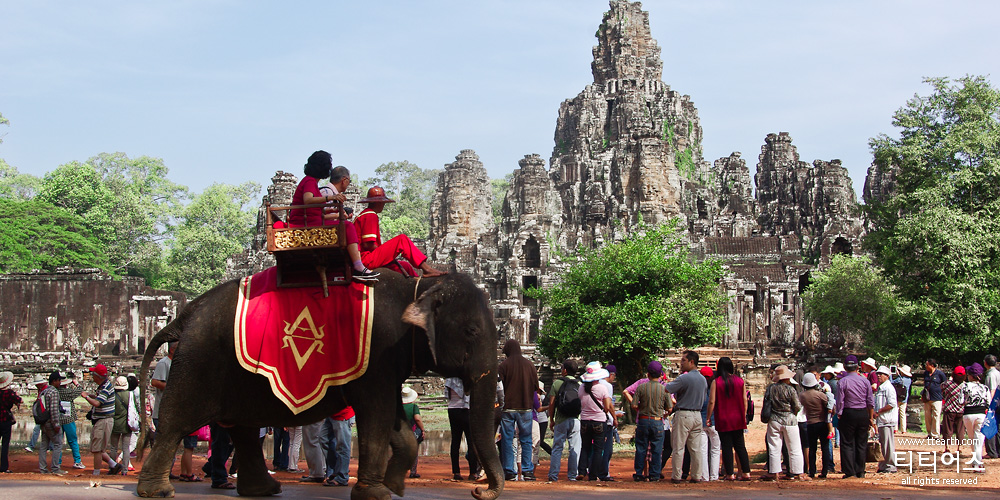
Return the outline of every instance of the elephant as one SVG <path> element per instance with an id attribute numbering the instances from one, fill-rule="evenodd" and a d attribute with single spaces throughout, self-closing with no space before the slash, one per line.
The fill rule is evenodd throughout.
<path id="1" fill-rule="evenodd" d="M 356 413 L 359 457 L 358 479 L 351 492 L 351 500 L 388 500 L 391 494 L 404 495 L 404 480 L 417 454 L 417 442 L 404 420 L 400 391 L 410 372 L 422 373 L 429 370 L 446 377 L 461 377 L 470 396 L 471 439 L 488 478 L 488 490 L 477 486 L 471 493 L 477 499 L 494 500 L 504 489 L 504 476 L 494 440 L 493 418 L 497 380 L 497 332 L 487 298 L 468 276 L 457 272 L 434 278 L 409 278 L 383 268 L 379 283 L 372 286 L 375 299 L 368 370 L 358 379 L 328 389 L 322 401 L 296 415 L 272 394 L 267 378 L 241 368 L 234 351 L 234 320 L 240 281 L 236 280 L 221 284 L 191 301 L 180 314 L 153 337 L 145 350 L 140 373 L 144 401 L 150 363 L 159 347 L 168 342 L 178 341 L 160 408 L 157 435 L 139 476 L 137 494 L 143 497 L 171 497 L 174 492 L 168 477 L 177 445 L 182 437 L 213 421 L 227 427 L 241 462 L 237 493 L 246 496 L 265 496 L 280 493 L 281 485 L 268 474 L 258 436 L 260 426 L 297 426 L 316 422 L 350 405 Z M 143 444 L 148 429 L 143 413 Z"/>

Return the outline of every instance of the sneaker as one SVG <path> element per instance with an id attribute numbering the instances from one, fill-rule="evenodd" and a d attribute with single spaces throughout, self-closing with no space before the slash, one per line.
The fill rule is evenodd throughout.
<path id="1" fill-rule="evenodd" d="M 27 446 L 23 449 L 26 451 L 30 452 L 34 452 L 35 450 L 34 448 L 30 446 Z"/>
<path id="2" fill-rule="evenodd" d="M 366 268 L 362 271 L 357 271 L 356 269 L 352 269 L 352 278 L 357 281 L 362 282 L 369 282 L 374 283 L 378 282 L 378 276 L 380 276 L 380 273 L 372 271 Z"/>
<path id="3" fill-rule="evenodd" d="M 86 468 L 85 465 L 79 462 L 73 464 L 73 468 L 78 469 L 84 469 Z"/>
<path id="4" fill-rule="evenodd" d="M 58 475 L 60 476 L 68 474 L 68 472 L 64 470 L 60 469 L 58 469 L 53 471 L 52 470 L 51 474 Z"/>
<path id="5" fill-rule="evenodd" d="M 122 463 L 117 463 L 116 465 L 109 470 L 108 474 L 110 475 L 114 475 L 118 474 L 122 471 L 123 467 Z"/>
<path id="6" fill-rule="evenodd" d="M 462 480 L 462 476 L 460 473 L 457 473 L 453 474 L 453 480 L 456 481 L 460 481 Z M 471 477 L 470 478 L 471 480 Z"/>

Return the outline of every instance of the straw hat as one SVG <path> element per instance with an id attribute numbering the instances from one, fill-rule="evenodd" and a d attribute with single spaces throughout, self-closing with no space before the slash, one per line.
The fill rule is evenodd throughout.
<path id="1" fill-rule="evenodd" d="M 869 366 L 873 370 L 877 368 L 877 363 L 873 358 L 869 357 L 862 361 L 861 360 L 861 364 Z"/>
<path id="2" fill-rule="evenodd" d="M 783 365 L 779 365 L 775 370 L 772 378 L 772 382 L 777 383 L 783 380 L 789 380 L 794 382 L 793 378 L 794 374 L 787 366 Z"/>
<path id="3" fill-rule="evenodd" d="M 407 404 L 412 403 L 416 401 L 418 397 L 417 393 L 410 387 L 403 387 L 401 393 L 402 400 L 403 404 Z"/>
<path id="4" fill-rule="evenodd" d="M 836 375 L 836 370 L 834 367 L 827 365 L 823 371 L 822 370 L 821 374 L 831 374 Z"/>
<path id="5" fill-rule="evenodd" d="M 114 390 L 128 390 L 128 379 L 124 376 L 118 376 L 115 380 L 114 386 Z"/>
<path id="6" fill-rule="evenodd" d="M 887 376 L 887 377 L 891 377 L 891 371 L 889 367 L 885 365 L 882 366 L 877 369 L 876 374 L 883 374 Z"/>
<path id="7" fill-rule="evenodd" d="M 14 379 L 14 373 L 7 371 L 3 371 L 5 372 L 0 372 L 0 389 L 4 389 L 8 387 L 12 383 Z"/>
<path id="8" fill-rule="evenodd" d="M 31 384 L 36 385 L 46 384 L 47 380 L 40 374 L 36 374 L 33 378 L 31 382 Z"/>
<path id="9" fill-rule="evenodd" d="M 912 377 L 911 369 L 909 365 L 903 365 L 898 367 L 898 372 L 903 376 L 908 377 Z"/>
<path id="10" fill-rule="evenodd" d="M 841 362 L 837 362 L 834 366 L 835 373 L 839 374 L 845 372 L 846 370 L 843 363 Z"/>

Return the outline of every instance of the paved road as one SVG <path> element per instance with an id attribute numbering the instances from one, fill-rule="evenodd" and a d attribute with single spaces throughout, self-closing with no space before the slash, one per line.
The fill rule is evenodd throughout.
<path id="1" fill-rule="evenodd" d="M 855 500 L 860 495 L 858 490 L 839 491 L 834 488 L 821 492 L 815 490 L 775 489 L 754 492 L 725 490 L 700 491 L 689 487 L 658 490 L 653 494 L 648 490 L 628 490 L 597 488 L 591 490 L 547 491 L 543 484 L 539 489 L 531 492 L 507 490 L 502 496 L 501 500 L 551 500 L 555 498 L 570 498 L 574 500 L 647 500 L 651 498 L 705 499 L 712 498 L 766 500 L 801 500 L 834 499 Z M 0 499 L 37 500 L 57 498 L 63 500 L 92 499 L 135 499 L 135 484 L 110 484 L 92 488 L 85 482 L 0 481 Z M 864 498 L 883 500 L 953 500 L 959 496 L 968 498 L 968 489 L 963 495 L 955 490 L 926 488 L 910 491 L 871 489 L 864 492 Z M 350 488 L 328 488 L 314 485 L 284 484 L 282 494 L 274 499 L 309 498 L 349 500 Z M 468 500 L 472 498 L 467 489 L 420 487 L 408 489 L 405 499 L 424 500 Z M 175 485 L 177 499 L 188 499 L 238 497 L 234 491 L 211 490 L 205 483 L 195 484 L 179 483 Z M 977 491 L 977 495 L 994 498 L 998 492 Z"/>

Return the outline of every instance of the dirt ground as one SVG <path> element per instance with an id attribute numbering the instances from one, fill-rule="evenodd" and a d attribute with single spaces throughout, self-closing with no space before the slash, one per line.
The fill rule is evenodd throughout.
<path id="1" fill-rule="evenodd" d="M 754 491 L 807 490 L 830 491 L 832 487 L 838 490 L 895 489 L 903 492 L 921 488 L 938 491 L 942 488 L 954 488 L 960 494 L 990 490 L 1000 493 L 1000 475 L 995 472 L 1000 465 L 1000 459 L 986 459 L 986 473 L 955 472 L 956 465 L 945 466 L 942 462 L 943 445 L 902 443 L 902 439 L 919 440 L 922 436 L 910 433 L 897 435 L 897 451 L 912 452 L 914 467 L 912 472 L 903 467 L 896 474 L 875 474 L 875 463 L 868 463 L 866 478 L 841 479 L 839 474 L 807 482 L 792 481 L 766 482 L 757 480 L 764 472 L 762 463 L 753 463 L 751 474 L 755 479 L 751 482 L 717 482 L 675 485 L 666 480 L 656 483 L 637 483 L 632 481 L 632 454 L 627 451 L 616 452 L 611 465 L 611 474 L 617 481 L 606 483 L 561 481 L 554 483 L 544 482 L 507 482 L 506 487 L 509 491 L 546 489 L 555 492 L 597 488 L 632 490 L 653 490 L 663 488 L 684 488 L 710 495 L 715 490 L 732 489 L 749 492 Z M 83 462 L 88 469 L 69 469 L 66 476 L 42 475 L 37 472 L 37 454 L 21 450 L 11 450 L 10 458 L 12 474 L 0 474 L 0 481 L 10 479 L 48 481 L 88 481 L 92 479 L 92 455 L 84 455 Z M 469 489 L 474 486 L 471 481 L 453 481 L 448 455 L 419 457 L 419 479 L 408 479 L 407 485 L 412 488 L 428 487 Z M 747 436 L 747 447 L 752 459 L 764 450 L 764 425 L 754 421 Z M 128 476 L 101 476 L 100 481 L 107 483 L 134 483 L 142 464 L 138 462 Z M 297 482 L 302 473 L 277 472 L 274 477 L 283 482 Z M 548 455 L 543 455 L 538 477 L 545 478 L 548 465 Z M 205 461 L 205 454 L 196 454 L 194 460 L 195 470 L 199 472 Z M 961 462 L 967 462 L 971 457 L 969 446 L 960 449 Z M 64 466 L 72 466 L 72 458 L 67 451 L 62 462 Z M 936 472 L 929 463 L 932 452 L 936 452 Z M 919 456 L 928 464 L 918 468 L 918 452 L 924 453 Z M 352 485 L 356 471 L 356 462 L 351 462 Z M 835 461 L 840 466 L 839 450 L 834 450 Z M 462 459 L 461 464 L 463 475 L 467 475 L 466 463 Z M 179 475 L 179 461 L 172 472 Z M 299 466 L 305 468 L 305 461 L 300 461 Z M 551 432 L 547 437 L 551 443 Z"/>

